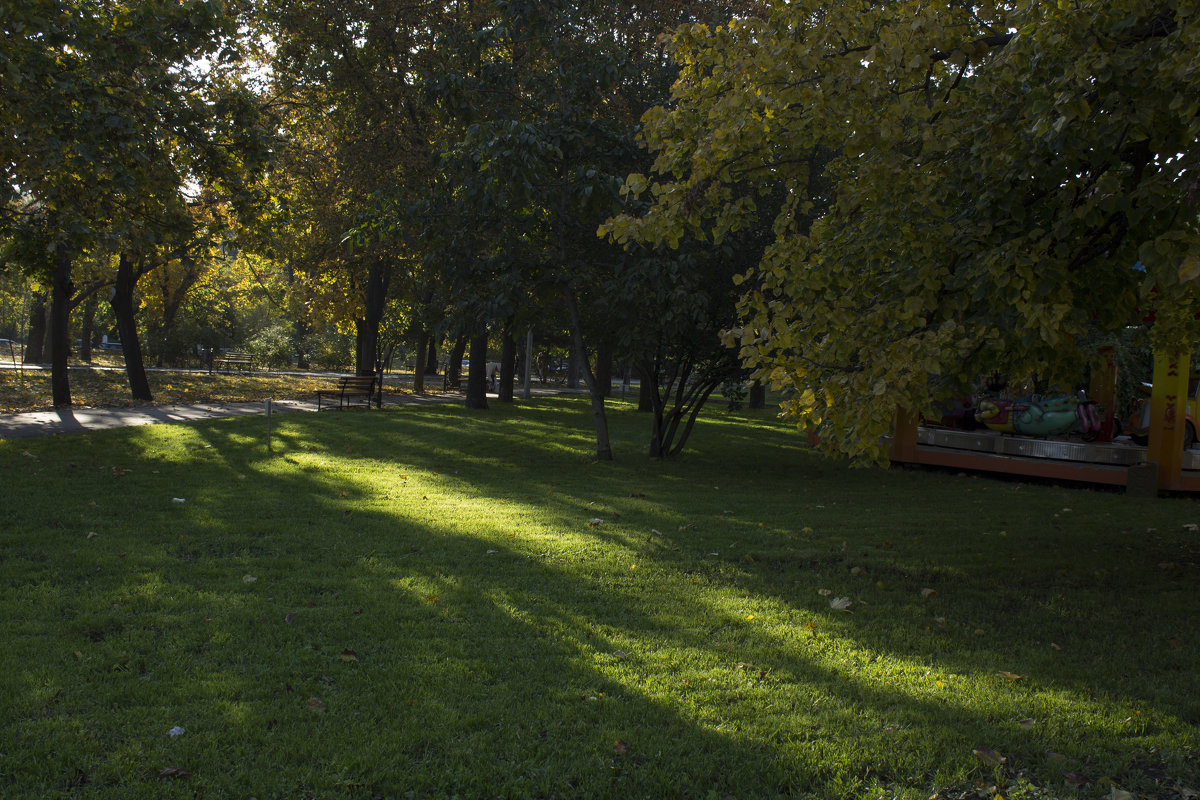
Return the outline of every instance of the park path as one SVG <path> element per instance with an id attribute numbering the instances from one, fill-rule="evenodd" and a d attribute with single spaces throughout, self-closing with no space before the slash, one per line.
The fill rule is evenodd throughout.
<path id="1" fill-rule="evenodd" d="M 93 408 L 77 407 L 55 410 L 0 414 L 0 441 L 59 434 L 77 433 L 132 426 L 199 421 L 208 419 L 266 414 L 265 401 L 215 404 L 143 406 L 131 408 Z M 417 406 L 462 402 L 463 394 L 397 394 L 384 396 L 383 406 Z M 271 413 L 316 412 L 317 402 L 307 400 L 272 400 Z M 534 397 L 561 394 L 580 394 L 583 390 L 541 387 L 531 390 Z M 496 399 L 496 394 L 488 394 L 489 400 Z"/>
<path id="2" fill-rule="evenodd" d="M 240 403 L 145 406 L 130 408 L 91 408 L 77 407 L 55 410 L 0 414 L 0 440 L 18 439 L 57 434 L 78 433 L 131 426 L 198 421 L 208 419 L 265 414 L 266 402 L 238 402 Z M 384 398 L 384 406 L 404 405 L 408 406 L 461 401 L 462 395 L 414 395 L 402 394 Z M 294 400 L 274 400 L 271 404 L 271 413 L 287 413 L 317 410 L 316 401 Z"/>

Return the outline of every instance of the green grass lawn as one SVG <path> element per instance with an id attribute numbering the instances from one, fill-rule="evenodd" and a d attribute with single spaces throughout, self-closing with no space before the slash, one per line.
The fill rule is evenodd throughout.
<path id="1" fill-rule="evenodd" d="M 1200 634 L 1196 633 L 1200 506 L 1188 499 L 1152 500 L 944 473 L 853 469 L 821 459 L 769 414 L 709 412 L 681 460 L 659 464 L 644 458 L 648 419 L 617 403 L 611 416 L 617 463 L 592 462 L 587 399 L 556 398 L 474 413 L 452 406 L 275 416 L 272 454 L 266 452 L 263 419 L 237 419 L 0 443 L 0 709 L 0 797 L 9 798 L 533 798 L 1002 797 L 1185 798 L 1200 785 Z"/>

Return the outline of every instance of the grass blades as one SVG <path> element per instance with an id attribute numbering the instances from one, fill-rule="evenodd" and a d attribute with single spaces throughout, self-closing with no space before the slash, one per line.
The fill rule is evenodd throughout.
<path id="1" fill-rule="evenodd" d="M 616 463 L 592 462 L 586 399 L 558 398 L 476 412 L 443 406 L 274 417 L 273 454 L 266 453 L 264 420 L 247 418 L 0 443 L 3 525 L 0 540 L 0 696 L 8 699 L 0 741 L 0 795 L 6 798 L 275 797 L 927 797 L 942 790 L 1021 797 L 1185 797 L 1198 778 L 1197 506 L 1193 500 L 1155 500 L 942 473 L 851 469 L 819 458 L 770 415 L 708 413 L 683 459 L 662 464 L 644 459 L 648 420 L 620 402 L 611 411 Z"/>

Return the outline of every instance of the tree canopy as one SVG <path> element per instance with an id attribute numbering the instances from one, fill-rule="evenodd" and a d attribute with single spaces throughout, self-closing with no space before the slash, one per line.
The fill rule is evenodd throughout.
<path id="1" fill-rule="evenodd" d="M 763 258 L 744 274 L 743 324 L 729 333 L 749 365 L 791 395 L 784 408 L 804 425 L 816 425 L 827 448 L 862 458 L 878 458 L 897 407 L 924 412 L 939 398 L 965 391 L 976 376 L 999 371 L 1051 381 L 1081 368 L 1077 342 L 1096 331 L 1115 331 L 1156 310 L 1155 338 L 1176 344 L 1196 338 L 1200 181 L 1200 76 L 1194 65 L 1200 37 L 1196 3 L 1173 0 L 1077 0 L 1073 2 L 797 2 L 775 3 L 769 15 L 716 27 L 693 25 L 675 34 L 670 49 L 683 69 L 668 104 L 646 113 L 644 139 L 656 156 L 652 176 L 630 175 L 624 191 L 653 200 L 649 212 L 614 219 L 601 230 L 619 240 L 676 243 L 689 236 L 721 239 L 755 220 L 765 192 L 785 192 Z"/>

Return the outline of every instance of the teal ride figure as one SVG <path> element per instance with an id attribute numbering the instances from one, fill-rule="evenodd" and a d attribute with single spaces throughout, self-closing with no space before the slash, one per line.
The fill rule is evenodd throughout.
<path id="1" fill-rule="evenodd" d="M 1101 419 L 1094 402 L 1071 396 L 1044 398 L 1031 395 L 1017 400 L 988 397 L 980 398 L 976 412 L 976 418 L 990 429 L 1012 434 L 1042 437 L 1080 433 L 1087 439 L 1095 438 L 1101 427 Z"/>

